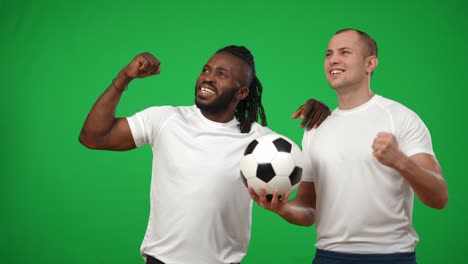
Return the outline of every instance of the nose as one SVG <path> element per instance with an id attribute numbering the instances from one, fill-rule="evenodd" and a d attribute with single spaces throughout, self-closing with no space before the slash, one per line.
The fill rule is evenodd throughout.
<path id="1" fill-rule="evenodd" d="M 212 83 L 216 83 L 216 79 L 214 75 L 214 71 L 208 71 L 210 72 L 205 72 L 202 74 L 202 78 L 203 82 Z"/>
<path id="2" fill-rule="evenodd" d="M 330 54 L 328 58 L 327 59 L 329 64 L 332 65 L 338 64 L 339 60 L 338 56 L 334 54 Z"/>

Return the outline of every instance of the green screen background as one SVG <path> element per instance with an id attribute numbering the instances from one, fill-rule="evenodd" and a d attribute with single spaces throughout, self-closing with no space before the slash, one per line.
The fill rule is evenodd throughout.
<path id="1" fill-rule="evenodd" d="M 462 256 L 466 254 L 467 220 L 465 191 L 467 182 L 463 154 L 467 149 L 465 116 L 466 84 L 467 4 L 462 1 L 368 1 L 288 1 L 282 4 L 269 1 L 90 1 L 56 1 L 9 0 L 0 2 L 1 47 L 0 52 L 1 101 L 3 150 L 1 180 L 0 263 L 144 263 L 139 256 L 139 248 L 146 228 L 149 209 L 149 189 L 151 170 L 151 149 L 147 146 L 128 152 L 91 151 L 78 144 L 78 133 L 91 106 L 120 70 L 138 53 L 148 50 L 161 60 L 162 71 L 159 76 L 134 81 L 124 95 L 118 110 L 118 116 L 127 116 L 153 105 L 189 105 L 193 103 L 195 81 L 203 65 L 216 50 L 230 44 L 246 45 L 255 54 L 257 73 L 264 87 L 264 101 L 270 127 L 300 143 L 302 135 L 298 120 L 290 119 L 291 113 L 309 97 L 319 98 L 333 108 L 336 104 L 335 92 L 328 87 L 323 71 L 324 52 L 329 39 L 337 29 L 354 26 L 367 32 L 378 41 L 380 52 L 380 64 L 374 75 L 371 86 L 375 92 L 401 102 L 418 113 L 430 129 L 435 150 L 449 185 L 450 201 L 443 211 L 427 208 L 416 199 L 414 211 L 414 225 L 421 239 L 417 249 L 419 263 L 464 263 Z M 314 255 L 315 228 L 290 225 L 279 217 L 254 205 L 252 238 L 248 254 L 242 263 L 310 263 Z"/>

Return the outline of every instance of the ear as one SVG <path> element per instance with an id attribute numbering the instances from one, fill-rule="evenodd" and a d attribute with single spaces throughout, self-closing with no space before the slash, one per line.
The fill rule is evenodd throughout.
<path id="1" fill-rule="evenodd" d="M 366 72 L 370 74 L 371 73 L 373 72 L 378 65 L 378 58 L 374 55 L 372 55 L 367 58 L 366 67 Z"/>
<path id="2" fill-rule="evenodd" d="M 236 99 L 239 101 L 241 101 L 248 97 L 249 92 L 249 88 L 247 87 L 240 87 L 236 94 Z"/>

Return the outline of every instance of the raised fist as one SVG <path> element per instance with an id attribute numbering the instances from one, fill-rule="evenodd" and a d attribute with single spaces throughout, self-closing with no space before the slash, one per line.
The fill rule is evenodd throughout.
<path id="1" fill-rule="evenodd" d="M 398 142 L 396 138 L 393 134 L 386 132 L 379 132 L 374 140 L 372 145 L 373 153 L 377 160 L 384 165 L 394 168 L 398 165 L 398 163 L 406 156 L 400 151 Z"/>
<path id="2" fill-rule="evenodd" d="M 122 71 L 127 77 L 134 78 L 144 78 L 153 75 L 160 74 L 160 61 L 156 58 L 149 52 L 145 52 L 137 55 Z"/>

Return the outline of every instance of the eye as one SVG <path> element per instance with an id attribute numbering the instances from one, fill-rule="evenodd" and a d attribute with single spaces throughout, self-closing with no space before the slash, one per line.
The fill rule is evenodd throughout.
<path id="1" fill-rule="evenodd" d="M 224 79 L 228 77 L 227 73 L 223 71 L 219 71 L 217 75 L 221 78 Z"/>
<path id="2" fill-rule="evenodd" d="M 202 70 L 202 73 L 209 73 L 209 69 L 206 67 L 205 66 Z"/>
<path id="3" fill-rule="evenodd" d="M 325 57 L 327 57 L 327 58 L 331 56 L 331 52 L 326 52 Z"/>

